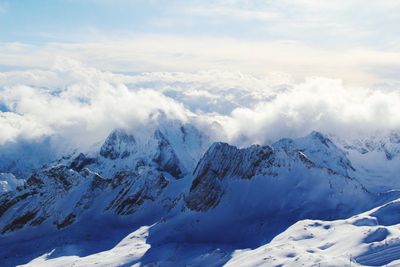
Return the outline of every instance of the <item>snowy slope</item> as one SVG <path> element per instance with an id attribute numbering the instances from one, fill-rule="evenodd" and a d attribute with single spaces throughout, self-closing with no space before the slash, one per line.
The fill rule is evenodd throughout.
<path id="1" fill-rule="evenodd" d="M 398 215 L 400 211 L 400 200 L 396 200 L 344 220 L 327 221 L 319 220 L 303 220 L 296 223 L 282 233 L 277 236 L 269 243 L 253 249 L 240 249 L 232 251 L 229 247 L 216 248 L 206 244 L 202 245 L 203 249 L 192 246 L 190 250 L 198 252 L 197 256 L 185 252 L 183 244 L 173 247 L 165 247 L 158 251 L 160 257 L 165 257 L 160 266 L 174 266 L 174 264 L 190 263 L 196 266 L 293 266 L 396 266 L 400 263 L 400 220 Z M 73 256 L 67 256 L 51 258 L 52 252 L 44 254 L 30 262 L 27 266 L 88 266 L 94 264 L 100 266 L 120 265 L 141 266 L 142 259 L 151 248 L 148 240 L 149 232 L 153 226 L 145 226 L 130 234 L 109 250 L 83 257 Z"/>
<path id="2" fill-rule="evenodd" d="M 107 265 L 131 264 L 173 266 L 192 264 L 196 266 L 219 266 L 239 260 L 240 265 L 246 263 L 241 258 L 275 240 L 286 233 L 286 229 L 300 220 L 332 220 L 343 219 L 380 205 L 398 195 L 395 191 L 389 194 L 371 190 L 366 186 L 358 165 L 353 163 L 350 152 L 321 133 L 315 132 L 299 139 L 283 139 L 270 145 L 241 148 L 218 142 L 211 145 L 207 137 L 192 125 L 174 121 L 165 121 L 155 127 L 150 127 L 134 132 L 122 129 L 114 130 L 97 149 L 87 153 L 73 153 L 38 169 L 28 178 L 25 185 L 6 192 L 0 195 L 0 258 L 5 266 L 29 263 L 34 266 L 46 264 L 51 266 L 90 265 L 96 263 Z M 280 251 L 274 251 L 281 260 Z M 250 247 L 251 251 L 239 251 Z M 330 237 L 321 235 L 321 240 Z"/>
<path id="3" fill-rule="evenodd" d="M 52 252 L 44 254 L 25 265 L 21 266 L 94 266 L 92 265 L 101 266 L 122 266 L 126 265 L 133 266 L 139 266 L 140 259 L 145 253 L 149 249 L 150 245 L 145 242 L 148 235 L 148 226 L 143 226 L 120 241 L 116 246 L 109 250 L 83 257 L 75 256 L 64 256 L 51 259 Z"/>
<path id="4" fill-rule="evenodd" d="M 282 140 L 270 146 L 253 146 L 241 149 L 222 143 L 216 143 L 210 147 L 195 169 L 193 182 L 185 199 L 187 209 L 184 215 L 175 217 L 160 226 L 154 227 L 153 243 L 160 244 L 173 241 L 177 242 L 228 243 L 235 243 L 239 246 L 253 246 L 268 241 L 275 235 L 300 219 L 309 218 L 331 219 L 344 218 L 371 207 L 379 201 L 377 195 L 370 193 L 355 179 L 344 175 L 352 167 L 342 152 L 332 143 L 326 145 L 319 134 L 313 133 L 306 137 L 298 140 Z M 336 153 L 328 163 L 326 150 Z M 303 149 L 304 142 L 312 145 L 312 150 Z M 317 157 L 320 161 L 312 161 L 312 157 Z"/>
<path id="5" fill-rule="evenodd" d="M 276 237 L 268 244 L 252 250 L 239 250 L 234 253 L 232 259 L 228 262 L 227 266 L 322 266 L 349 266 L 351 261 L 351 266 L 398 266 L 400 262 L 400 200 L 396 200 L 345 220 L 328 221 L 314 220 L 299 221 L 284 232 Z"/>
<path id="6" fill-rule="evenodd" d="M 387 135 L 381 134 L 372 137 L 355 139 L 356 140 L 341 140 L 340 138 L 334 137 L 333 138 L 338 145 L 347 153 L 347 156 L 351 161 L 356 171 L 352 174 L 355 176 L 367 187 L 372 191 L 379 192 L 391 190 L 400 190 L 400 134 L 397 132 L 393 132 Z"/>

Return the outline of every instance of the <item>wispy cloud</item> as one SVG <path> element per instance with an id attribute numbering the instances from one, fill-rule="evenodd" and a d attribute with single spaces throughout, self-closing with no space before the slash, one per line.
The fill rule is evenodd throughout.
<path id="1" fill-rule="evenodd" d="M 50 68 L 53 64 L 56 57 L 61 56 L 73 58 L 82 62 L 86 65 L 116 72 L 171 71 L 197 71 L 207 69 L 217 69 L 257 74 L 263 74 L 271 72 L 282 72 L 289 73 L 298 80 L 308 76 L 320 76 L 341 79 L 352 84 L 369 85 L 400 82 L 395 72 L 388 71 L 391 67 L 400 65 L 400 52 L 375 50 L 362 48 L 355 48 L 334 50 L 297 42 L 273 42 L 247 41 L 224 38 L 184 38 L 175 36 L 153 35 L 142 35 L 123 40 L 104 40 L 94 43 L 51 43 L 43 45 L 33 45 L 17 43 L 8 43 L 0 45 L 0 49 L 4 52 L 0 53 L 0 65 L 21 68 Z M 386 71 L 375 71 L 378 67 Z"/>
<path id="2" fill-rule="evenodd" d="M 0 69 L 11 69 L 31 67 L 50 68 L 56 56 L 64 56 L 74 58 L 90 66 L 117 72 L 166 71 L 197 71 L 205 69 L 220 69 L 257 74 L 262 74 L 273 71 L 289 73 L 296 78 L 303 78 L 307 76 L 322 76 L 342 79 L 346 82 L 365 85 L 400 82 L 395 72 L 400 64 L 400 16 L 400 6 L 396 0 L 374 1 L 366 5 L 365 1 L 357 0 L 318 1 L 310 0 L 291 1 L 287 0 L 269 1 L 238 0 L 194 1 L 173 0 L 167 5 L 160 0 L 148 1 L 60 1 L 56 6 L 52 0 L 47 2 L 48 13 L 40 14 L 41 20 L 33 19 L 35 10 L 30 13 L 13 6 L 13 14 L 7 13 L 4 20 L 13 26 L 0 29 L 5 39 L 11 42 L 0 45 Z M 63 20 L 62 9 L 79 10 L 74 20 Z M 104 18 L 95 14 L 107 15 L 107 24 Z M 12 23 L 19 16 L 18 23 Z M 48 21 L 54 23 L 39 23 Z"/>

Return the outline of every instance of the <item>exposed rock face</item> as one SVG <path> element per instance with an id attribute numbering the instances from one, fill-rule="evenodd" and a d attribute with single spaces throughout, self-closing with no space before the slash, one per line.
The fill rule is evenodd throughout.
<path id="1" fill-rule="evenodd" d="M 170 173 L 174 177 L 178 179 L 182 178 L 183 172 L 181 169 L 182 164 L 180 162 L 174 150 L 169 142 L 161 131 L 157 129 L 154 134 L 154 136 L 157 141 L 157 146 L 158 148 L 152 160 L 162 169 Z"/>
<path id="2" fill-rule="evenodd" d="M 226 177 L 249 179 L 255 175 L 259 165 L 263 162 L 269 164 L 268 160 L 272 154 L 272 148 L 268 146 L 261 147 L 257 145 L 244 149 L 239 149 L 225 143 L 214 143 L 199 163 L 194 172 L 195 178 L 190 189 L 190 194 L 186 200 L 188 207 L 194 210 L 204 211 L 218 204 L 219 200 L 223 193 L 223 187 L 220 182 Z"/>
<path id="3" fill-rule="evenodd" d="M 326 193 L 327 197 L 337 195 L 340 191 L 341 197 L 332 197 L 332 203 L 327 205 L 327 209 L 343 206 L 351 202 L 352 190 L 356 191 L 355 198 L 368 198 L 368 193 L 360 183 L 348 175 L 354 170 L 345 154 L 328 139 L 319 133 L 313 132 L 309 136 L 298 139 L 283 139 L 270 146 L 252 146 L 248 148 L 241 149 L 222 143 L 214 143 L 200 161 L 194 173 L 195 177 L 191 186 L 189 195 L 185 199 L 188 207 L 195 211 L 206 211 L 216 207 L 230 188 L 231 181 L 253 179 L 257 177 L 265 183 L 265 201 L 274 201 L 275 191 L 282 191 L 282 195 L 287 194 L 288 199 L 292 197 L 299 203 L 315 205 L 312 200 L 314 192 L 318 194 Z M 282 205 L 289 205 L 291 209 L 296 207 L 296 203 L 291 204 L 277 199 L 277 209 L 282 209 Z M 303 190 L 297 187 L 301 185 L 310 186 L 308 194 L 295 196 Z"/>
<path id="4" fill-rule="evenodd" d="M 107 211 L 122 215 L 133 214 L 145 201 L 155 201 L 162 191 L 168 184 L 168 180 L 164 177 L 163 172 L 146 167 L 139 173 L 135 171 L 127 172 L 121 172 L 111 178 L 105 178 L 96 173 L 92 172 L 88 169 L 84 169 L 79 172 L 62 165 L 46 169 L 29 178 L 26 186 L 18 191 L 13 191 L 0 196 L 0 232 L 5 233 L 14 231 L 30 225 L 35 226 L 44 224 L 53 225 L 58 229 L 62 229 L 74 223 L 76 218 L 87 211 L 96 207 L 96 212 L 101 214 Z"/>
<path id="5" fill-rule="evenodd" d="M 203 156 L 194 169 L 196 155 L 201 151 L 203 142 L 199 140 L 199 134 L 194 128 L 181 126 L 176 128 L 156 129 L 146 136 L 132 136 L 119 130 L 111 133 L 97 153 L 86 155 L 82 154 L 44 167 L 30 176 L 25 185 L 7 193 L 0 195 L 0 233 L 5 235 L 33 227 L 43 227 L 54 231 L 63 230 L 81 222 L 86 216 L 101 220 L 108 216 L 115 217 L 115 215 L 135 218 L 147 212 L 157 218 L 189 210 L 187 219 L 183 214 L 182 224 L 186 225 L 186 220 L 197 224 L 196 218 L 207 219 L 194 235 L 201 240 L 203 229 L 214 230 L 208 227 L 207 220 L 215 221 L 222 227 L 228 223 L 236 222 L 229 235 L 231 239 L 241 228 L 238 222 L 248 220 L 256 222 L 278 217 L 293 220 L 306 217 L 328 218 L 352 213 L 353 209 L 359 208 L 359 203 L 371 203 L 371 196 L 357 180 L 352 177 L 353 168 L 345 153 L 337 147 L 326 137 L 318 133 L 313 133 L 303 138 L 295 139 L 283 139 L 269 146 L 254 145 L 248 148 L 240 149 L 225 143 L 214 143 Z M 180 235 L 172 231 L 166 240 Z M 246 229 L 238 236 L 246 236 Z M 215 215 L 221 213 L 225 215 L 219 217 Z"/>
<path id="6" fill-rule="evenodd" d="M 125 158 L 136 152 L 136 141 L 133 135 L 128 134 L 122 130 L 115 130 L 109 135 L 100 150 L 100 155 L 106 158 L 113 160 L 119 158 Z"/>
<path id="7" fill-rule="evenodd" d="M 74 170 L 79 172 L 80 171 L 85 167 L 88 165 L 95 163 L 95 159 L 87 157 L 84 154 L 80 153 L 71 163 L 69 167 Z"/>
<path id="8" fill-rule="evenodd" d="M 182 178 L 187 172 L 185 167 L 175 151 L 175 147 L 179 148 L 181 152 L 191 154 L 185 150 L 193 149 L 201 150 L 200 147 L 190 147 L 194 144 L 185 144 L 185 140 L 198 137 L 196 131 L 188 129 L 183 132 L 185 125 L 175 129 L 164 130 L 156 129 L 154 134 L 140 139 L 140 142 L 132 135 L 120 130 L 113 131 L 106 139 L 97 155 L 88 156 L 81 153 L 72 159 L 60 160 L 33 173 L 27 180 L 25 185 L 16 190 L 0 195 L 0 233 L 6 234 L 26 227 L 47 226 L 57 229 L 64 229 L 75 223 L 84 214 L 88 212 L 94 212 L 100 217 L 104 214 L 114 213 L 120 215 L 131 215 L 147 203 L 156 202 L 172 179 Z M 175 132 L 184 136 L 177 138 L 173 135 Z M 169 141 L 174 138 L 174 142 Z"/>
<path id="9" fill-rule="evenodd" d="M 0 234 L 3 238 L 0 245 L 7 246 L 15 237 L 26 238 L 25 234 L 48 233 L 52 243 L 60 236 L 73 235 L 73 243 L 79 238 L 76 233 L 86 231 L 97 239 L 97 229 L 91 230 L 91 223 L 108 226 L 121 225 L 127 228 L 144 222 L 152 228 L 147 240 L 152 248 L 163 248 L 172 244 L 212 244 L 220 242 L 248 247 L 267 242 L 284 228 L 301 219 L 337 219 L 356 214 L 377 204 L 377 197 L 365 189 L 358 179 L 359 167 L 349 160 L 348 155 L 328 138 L 317 131 L 299 139 L 284 139 L 267 146 L 254 145 L 247 148 L 240 148 L 224 143 L 215 143 L 203 154 L 206 141 L 192 125 L 163 125 L 144 134 L 129 134 L 120 130 L 112 132 L 98 151 L 92 151 L 87 154 L 74 154 L 47 165 L 32 173 L 24 184 L 0 195 Z M 375 212 L 376 220 L 361 220 L 353 223 L 361 225 L 391 225 L 398 222 L 397 204 L 382 208 L 383 213 Z M 368 237 L 365 242 L 374 242 L 387 234 L 382 229 Z M 396 192 L 392 196 L 384 195 L 385 201 L 390 201 Z M 7 250 L 3 259 L 10 256 Z M 61 240 L 60 245 L 69 244 Z"/>
<path id="10" fill-rule="evenodd" d="M 121 181 L 118 187 L 119 191 L 116 197 L 112 200 L 107 209 L 115 210 L 116 214 L 125 215 L 134 213 L 145 201 L 155 201 L 157 197 L 161 194 L 163 190 L 168 184 L 168 180 L 164 177 L 162 173 L 149 171 L 138 176 L 139 175 L 132 173 L 128 174 L 126 173 L 122 174 L 117 178 Z"/>

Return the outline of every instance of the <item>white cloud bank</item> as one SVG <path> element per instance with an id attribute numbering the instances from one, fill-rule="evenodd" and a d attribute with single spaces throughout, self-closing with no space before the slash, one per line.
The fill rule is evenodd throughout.
<path id="1" fill-rule="evenodd" d="M 309 78 L 301 82 L 292 81 L 289 76 L 277 73 L 266 75 L 247 75 L 237 72 L 204 71 L 200 72 L 159 72 L 130 75 L 115 74 L 84 67 L 78 63 L 68 60 L 59 60 L 53 69 L 45 70 L 29 70 L 0 73 L 0 144 L 21 139 L 33 140 L 50 135 L 57 135 L 67 139 L 77 146 L 84 146 L 102 140 L 112 129 L 121 127 L 134 129 L 149 123 L 161 110 L 169 118 L 198 124 L 202 127 L 209 127 L 216 121 L 222 126 L 216 134 L 223 140 L 238 143 L 242 140 L 261 143 L 282 137 L 303 135 L 313 130 L 336 134 L 344 137 L 362 134 L 371 134 L 377 131 L 400 130 L 400 91 L 392 89 L 374 89 L 346 86 L 341 81 L 324 78 Z"/>
<path id="2" fill-rule="evenodd" d="M 320 76 L 343 80 L 349 84 L 367 86 L 400 84 L 396 70 L 400 69 L 400 53 L 396 51 L 357 47 L 351 47 L 338 49 L 309 44 L 298 41 L 272 41 L 268 42 L 222 38 L 181 37 L 168 35 L 141 35 L 135 37 L 111 41 L 107 39 L 99 42 L 30 44 L 18 43 L 0 43 L 0 66 L 4 70 L 27 69 L 36 68 L 47 69 L 52 67 L 55 60 L 60 56 L 72 58 L 85 64 L 99 69 L 117 72 L 130 73 L 162 71 L 193 72 L 206 69 L 217 69 L 236 72 L 250 73 L 256 75 L 265 75 L 271 72 L 280 72 L 289 73 L 297 80 L 310 76 Z"/>

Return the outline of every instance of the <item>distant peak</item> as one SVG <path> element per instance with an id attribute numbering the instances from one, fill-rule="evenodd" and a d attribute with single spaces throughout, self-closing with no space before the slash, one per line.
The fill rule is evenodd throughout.
<path id="1" fill-rule="evenodd" d="M 313 131 L 308 135 L 316 138 L 326 138 L 325 135 L 320 132 L 316 131 Z"/>
<path id="2" fill-rule="evenodd" d="M 100 155 L 106 158 L 114 159 L 119 158 L 124 158 L 130 155 L 136 144 L 136 141 L 133 135 L 129 134 L 123 129 L 117 129 L 112 131 L 103 144 L 100 151 Z"/>
<path id="3" fill-rule="evenodd" d="M 324 144 L 325 145 L 329 147 L 329 143 L 332 143 L 330 139 L 323 134 L 317 131 L 313 131 L 308 135 L 305 137 L 313 140 L 317 140 Z"/>
<path id="4" fill-rule="evenodd" d="M 233 148 L 237 149 L 238 148 L 234 146 L 224 142 L 214 142 L 211 146 L 209 150 L 217 150 L 225 148 Z"/>
<path id="5" fill-rule="evenodd" d="M 116 129 L 112 131 L 106 139 L 106 141 L 109 140 L 117 140 L 117 139 L 129 141 L 133 141 L 136 139 L 132 136 L 134 135 L 129 134 L 123 129 Z"/>

